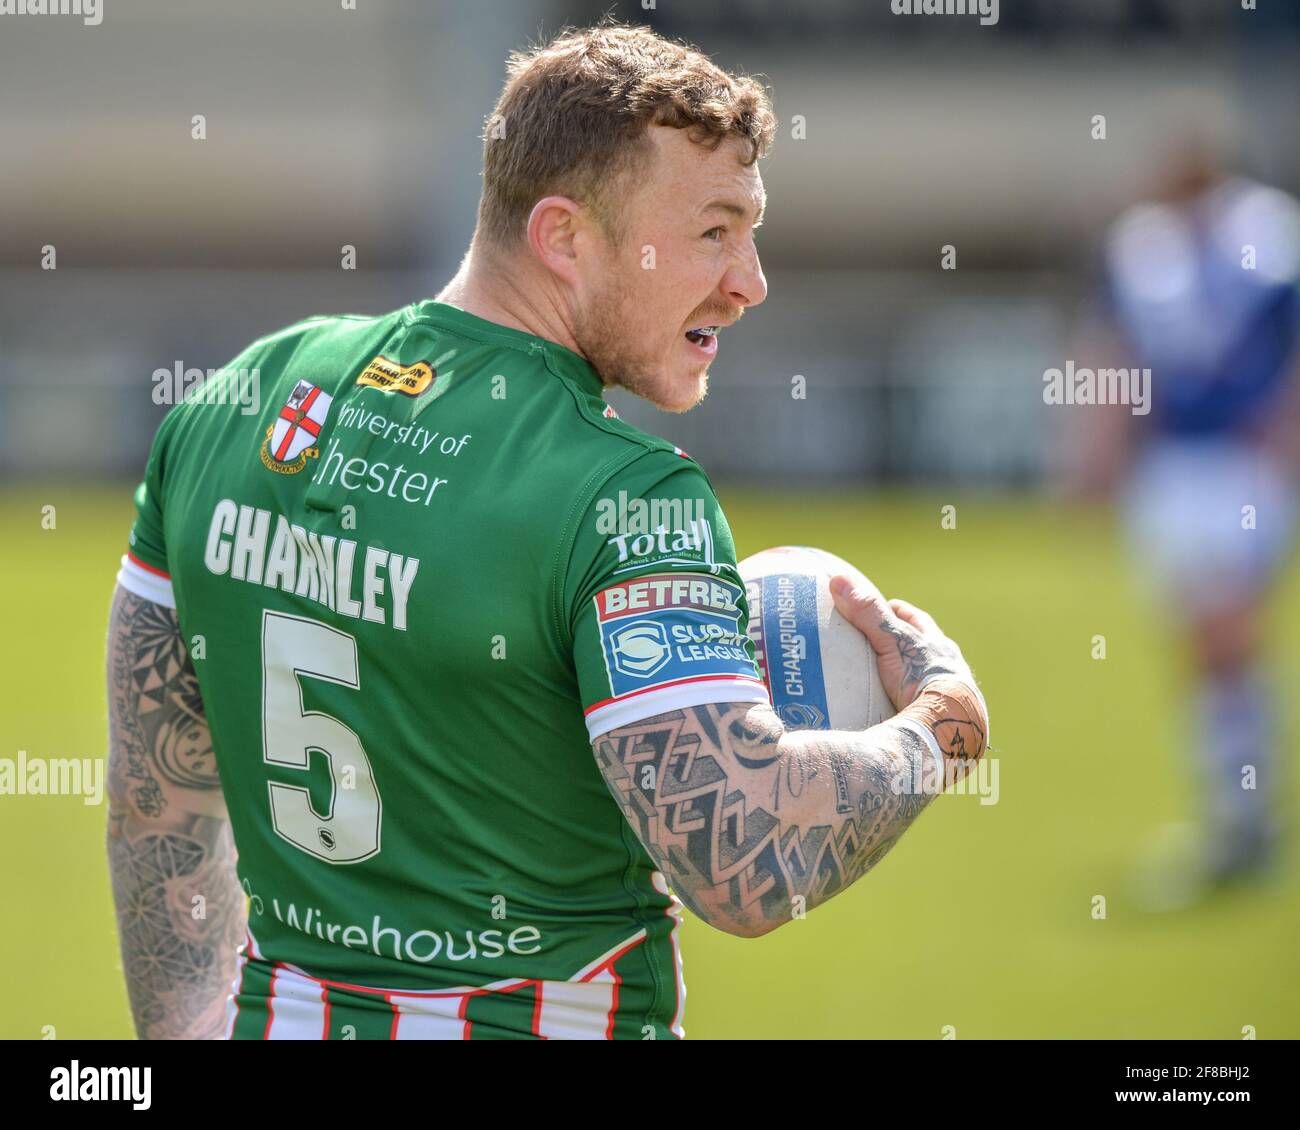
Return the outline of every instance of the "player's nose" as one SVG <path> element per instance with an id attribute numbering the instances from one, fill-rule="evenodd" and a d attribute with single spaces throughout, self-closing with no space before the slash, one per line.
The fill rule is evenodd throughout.
<path id="1" fill-rule="evenodd" d="M 722 282 L 722 288 L 730 303 L 744 307 L 751 307 L 761 304 L 767 296 L 767 285 L 756 248 L 751 241 L 747 250 L 739 260 L 729 269 Z"/>

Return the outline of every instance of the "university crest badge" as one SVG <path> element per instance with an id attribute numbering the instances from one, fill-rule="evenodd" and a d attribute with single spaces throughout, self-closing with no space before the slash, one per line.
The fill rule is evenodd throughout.
<path id="1" fill-rule="evenodd" d="M 274 424 L 268 428 L 260 450 L 262 462 L 269 470 L 281 474 L 296 474 L 303 469 L 308 458 L 319 458 L 319 449 L 314 445 L 327 416 L 333 398 L 316 385 L 300 380 L 293 389 Z"/>

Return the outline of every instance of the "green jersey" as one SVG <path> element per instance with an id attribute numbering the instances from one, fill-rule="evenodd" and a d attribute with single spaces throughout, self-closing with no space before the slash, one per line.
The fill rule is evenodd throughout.
<path id="1" fill-rule="evenodd" d="M 559 345 L 426 301 L 382 317 L 314 318 L 257 342 L 173 409 L 160 426 L 136 500 L 138 513 L 118 580 L 135 593 L 174 607 L 197 673 L 249 903 L 249 931 L 228 1009 L 232 1038 L 669 1038 L 680 1035 L 684 991 L 677 942 L 680 906 L 611 795 L 589 747 L 595 736 L 658 714 L 703 702 L 768 701 L 746 632 L 747 608 L 730 532 L 705 474 L 682 451 L 623 422 L 604 404 L 601 378 L 583 358 Z M 698 794 L 683 786 L 680 801 L 646 814 L 651 819 L 689 819 Z"/>

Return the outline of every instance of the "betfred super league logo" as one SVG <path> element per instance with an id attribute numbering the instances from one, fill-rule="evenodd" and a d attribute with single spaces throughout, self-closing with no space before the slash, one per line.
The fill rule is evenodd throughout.
<path id="1" fill-rule="evenodd" d="M 319 458 L 319 449 L 313 444 L 320 434 L 333 398 L 316 385 L 299 380 L 273 425 L 268 429 L 260 450 L 262 462 L 268 469 L 281 474 L 296 474 L 304 468 L 307 458 Z"/>

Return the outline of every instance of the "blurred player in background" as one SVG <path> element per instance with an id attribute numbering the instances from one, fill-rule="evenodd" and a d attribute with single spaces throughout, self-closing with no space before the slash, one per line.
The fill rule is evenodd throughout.
<path id="1" fill-rule="evenodd" d="M 1174 909 L 1194 901 L 1226 883 L 1264 871 L 1277 851 L 1278 758 L 1275 691 L 1260 659 L 1264 600 L 1291 547 L 1295 519 L 1300 378 L 1298 275 L 1300 271 L 1300 209 L 1289 195 L 1227 172 L 1202 138 L 1189 136 L 1162 168 L 1156 196 L 1123 214 L 1105 237 L 1098 313 L 1085 338 L 1083 366 L 1150 368 L 1150 412 L 1141 416 L 1122 404 L 1086 408 L 1085 443 L 1073 462 L 1074 485 L 1084 496 L 1117 498 L 1135 557 L 1187 640 L 1197 682 L 1190 726 L 1204 807 L 1202 823 L 1163 829 L 1138 875 L 1139 893 L 1150 909 Z"/>

